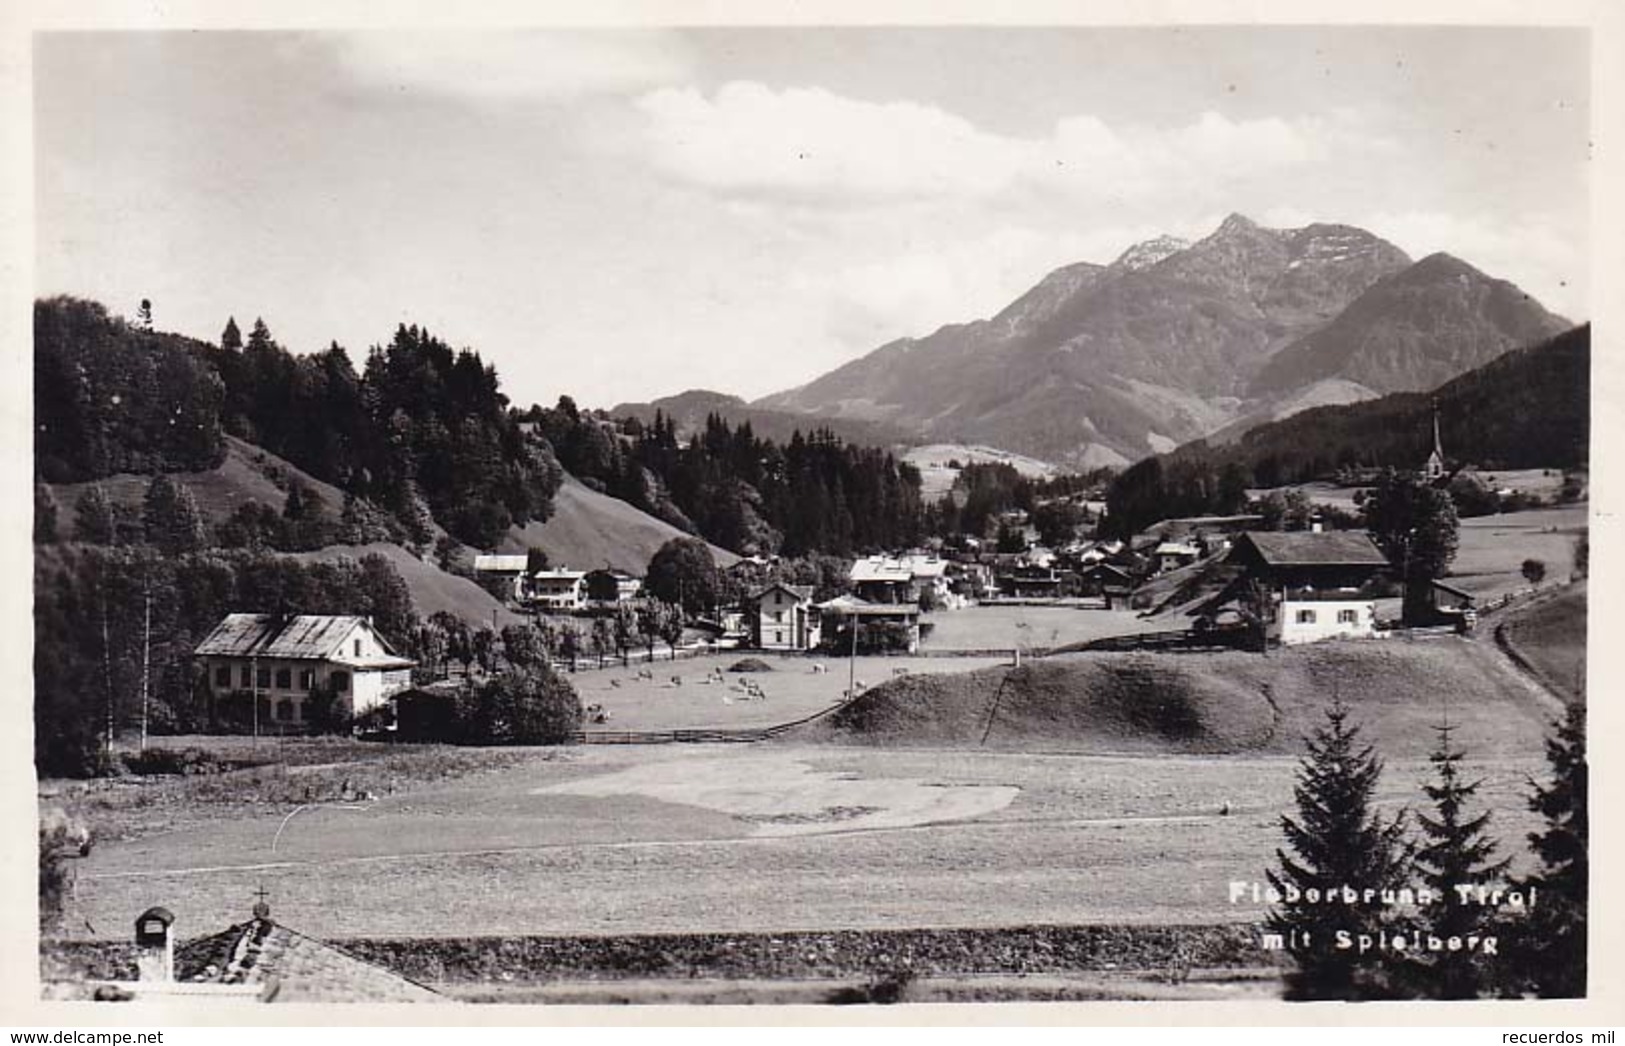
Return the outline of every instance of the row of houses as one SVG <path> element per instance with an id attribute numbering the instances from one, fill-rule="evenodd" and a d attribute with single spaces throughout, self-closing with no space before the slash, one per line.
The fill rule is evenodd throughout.
<path id="1" fill-rule="evenodd" d="M 566 567 L 532 569 L 528 555 L 493 554 L 475 556 L 474 571 L 481 578 L 494 579 L 505 586 L 507 601 L 520 606 L 551 612 L 570 612 L 629 601 L 641 595 L 642 580 L 622 570 L 606 567 L 588 571 L 576 570 Z"/>

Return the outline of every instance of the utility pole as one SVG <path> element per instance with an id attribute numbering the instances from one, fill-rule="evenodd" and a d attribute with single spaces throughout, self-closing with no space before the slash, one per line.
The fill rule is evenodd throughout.
<path id="1" fill-rule="evenodd" d="M 100 588 L 101 631 L 103 646 L 103 660 L 106 707 L 105 742 L 109 757 L 111 757 L 114 740 L 114 708 L 109 631 L 107 613 L 106 580 L 103 576 Z"/>
<path id="2" fill-rule="evenodd" d="M 142 670 L 142 707 L 140 751 L 145 752 L 147 748 L 149 713 L 150 677 L 151 620 L 152 598 L 149 572 L 146 581 L 144 596 L 143 665 Z"/>
<path id="3" fill-rule="evenodd" d="M 848 700 L 855 699 L 855 662 L 858 644 L 857 639 L 858 617 L 855 606 L 850 617 L 852 635 L 849 659 L 849 675 Z"/>

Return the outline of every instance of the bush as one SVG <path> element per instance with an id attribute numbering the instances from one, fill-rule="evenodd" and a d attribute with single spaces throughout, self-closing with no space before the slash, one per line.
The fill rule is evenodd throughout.
<path id="1" fill-rule="evenodd" d="M 208 752 L 195 746 L 181 749 L 153 748 L 123 756 L 123 763 L 130 773 L 144 776 L 157 775 L 191 775 L 221 772 L 233 768 L 231 764 L 221 762 Z"/>
<path id="2" fill-rule="evenodd" d="M 579 697 L 569 682 L 543 665 L 531 668 L 510 670 L 476 685 L 470 683 L 454 690 L 412 691 L 397 697 L 400 722 L 399 739 L 469 745 L 543 745 L 571 743 L 585 716 Z"/>

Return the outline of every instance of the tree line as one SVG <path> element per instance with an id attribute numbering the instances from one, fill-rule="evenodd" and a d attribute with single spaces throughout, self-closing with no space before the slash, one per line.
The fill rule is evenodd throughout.
<path id="1" fill-rule="evenodd" d="M 1545 825 L 1527 838 L 1539 868 L 1526 876 L 1509 876 L 1510 858 L 1499 858 L 1500 844 L 1491 833 L 1491 814 L 1473 808 L 1480 781 L 1469 779 L 1449 723 L 1440 724 L 1430 760 L 1433 770 L 1413 835 L 1407 810 L 1386 817 L 1373 806 L 1384 765 L 1335 696 L 1324 723 L 1308 740 L 1295 789 L 1296 813 L 1280 817 L 1286 847 L 1277 851 L 1277 866 L 1267 873 L 1272 906 L 1264 926 L 1293 963 L 1286 976 L 1286 997 L 1297 1000 L 1572 998 L 1586 995 L 1589 822 L 1584 705 L 1572 704 L 1546 744 L 1549 779 L 1531 783 L 1528 804 Z"/>
<path id="2" fill-rule="evenodd" d="M 515 525 L 549 517 L 562 473 L 549 445 L 527 435 L 509 410 L 494 369 L 471 350 L 455 350 L 425 329 L 401 324 L 387 345 L 371 347 L 360 373 L 337 343 L 314 355 L 298 356 L 278 345 L 264 321 L 256 319 L 246 340 L 230 318 L 217 346 L 131 324 L 95 303 L 55 297 L 35 303 L 36 468 L 39 478 L 56 483 L 90 481 L 118 473 L 196 471 L 216 467 L 225 456 L 227 435 L 242 438 L 284 458 L 314 478 L 336 485 L 354 500 L 357 524 L 427 547 L 435 541 L 437 524 L 463 543 L 491 548 Z M 264 520 L 243 519 L 244 530 Z"/>
<path id="3" fill-rule="evenodd" d="M 756 436 L 747 420 L 736 427 L 712 413 L 702 431 L 681 439 L 674 420 L 660 412 L 647 424 L 634 417 L 612 419 L 600 412 L 583 411 L 567 396 L 551 408 L 533 407 L 526 417 L 556 451 L 564 468 L 585 482 L 715 544 L 745 554 L 800 556 L 815 553 L 841 555 L 914 545 L 925 531 L 919 471 L 883 449 L 848 445 L 825 429 L 793 433 L 786 444 Z"/>
<path id="4" fill-rule="evenodd" d="M 1390 468 L 1414 470 L 1425 460 L 1433 445 L 1432 416 L 1436 404 L 1446 458 L 1492 469 L 1581 467 L 1588 461 L 1590 392 L 1590 328 L 1588 323 L 1535 346 L 1513 351 L 1428 393 L 1401 393 L 1348 405 L 1315 408 L 1251 430 L 1235 443 L 1215 445 L 1197 441 L 1141 461 L 1123 471 L 1108 489 L 1106 529 L 1112 537 L 1125 537 L 1162 518 L 1239 512 L 1245 505 L 1247 488 L 1268 488 Z M 1499 503 L 1464 477 L 1454 492 L 1476 511 Z"/>

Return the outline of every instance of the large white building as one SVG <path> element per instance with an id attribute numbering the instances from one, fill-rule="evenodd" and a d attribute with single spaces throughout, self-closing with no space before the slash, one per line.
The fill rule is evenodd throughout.
<path id="1" fill-rule="evenodd" d="M 321 689 L 347 701 L 356 716 L 385 703 L 389 696 L 410 686 L 413 661 L 398 655 L 365 617 L 336 615 L 285 615 L 234 613 L 226 616 L 194 651 L 194 658 L 216 698 L 246 693 L 257 703 L 259 722 L 266 728 L 300 729 L 311 721 L 307 705 L 313 691 Z"/>

